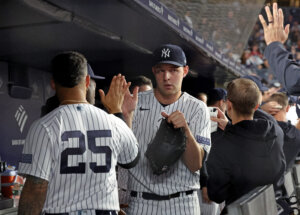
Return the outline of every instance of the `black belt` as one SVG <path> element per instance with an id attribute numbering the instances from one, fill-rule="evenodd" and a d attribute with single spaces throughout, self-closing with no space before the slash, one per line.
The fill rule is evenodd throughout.
<path id="1" fill-rule="evenodd" d="M 104 210 L 95 210 L 95 214 L 98 215 L 117 215 L 117 212 L 116 211 Z M 45 215 L 69 215 L 69 213 L 45 213 Z"/>
<path id="2" fill-rule="evenodd" d="M 158 195 L 153 193 L 142 192 L 142 198 L 146 200 L 156 200 L 160 201 L 165 200 L 170 200 L 170 199 L 179 197 L 181 193 L 186 193 L 184 194 L 189 195 L 193 194 L 194 190 L 190 190 L 188 191 L 178 192 L 173 194 L 161 196 L 162 195 Z M 130 193 L 131 197 L 137 197 L 138 193 L 139 192 L 134 191 L 130 191 L 132 192 Z"/>

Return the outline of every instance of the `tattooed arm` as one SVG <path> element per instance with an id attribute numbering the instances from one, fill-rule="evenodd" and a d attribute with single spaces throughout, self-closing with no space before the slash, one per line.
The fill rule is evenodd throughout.
<path id="1" fill-rule="evenodd" d="M 18 215 L 39 215 L 42 213 L 42 209 L 46 198 L 47 189 L 48 185 L 48 181 L 40 178 L 28 175 L 26 175 L 26 181 L 23 189 L 21 194 L 20 203 L 19 201 Z"/>

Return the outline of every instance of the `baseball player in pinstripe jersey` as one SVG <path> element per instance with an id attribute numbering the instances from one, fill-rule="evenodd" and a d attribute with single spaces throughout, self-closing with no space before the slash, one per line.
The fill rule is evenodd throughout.
<path id="1" fill-rule="evenodd" d="M 19 172 L 26 175 L 26 182 L 20 199 L 19 210 L 20 215 L 26 214 L 30 215 L 41 214 L 42 210 L 46 214 L 52 214 L 75 215 L 79 214 L 100 215 L 117 214 L 119 207 L 115 167 L 117 163 L 126 168 L 133 167 L 137 162 L 139 155 L 137 142 L 132 132 L 122 120 L 99 109 L 87 103 L 86 98 L 86 91 L 89 84 L 90 77 L 87 73 L 87 62 L 83 55 L 76 52 L 66 52 L 56 56 L 52 61 L 52 70 L 55 87 L 61 105 L 50 113 L 33 124 L 27 136 L 19 168 Z M 114 76 L 112 83 L 123 96 L 129 86 L 122 76 Z"/>
<path id="2" fill-rule="evenodd" d="M 140 160 L 136 166 L 129 170 L 129 178 L 128 187 L 130 194 L 129 208 L 127 210 L 127 214 L 132 215 L 167 215 L 172 214 L 199 215 L 200 211 L 199 202 L 196 190 L 200 188 L 199 179 L 199 169 L 201 168 L 203 159 L 205 153 L 204 147 L 207 151 L 210 147 L 210 119 L 208 110 L 205 104 L 201 101 L 181 91 L 182 82 L 184 77 L 188 74 L 188 68 L 185 55 L 182 49 L 177 45 L 166 44 L 157 49 L 154 53 L 155 63 L 152 70 L 156 80 L 156 86 L 154 90 L 139 93 L 138 102 L 134 112 L 132 108 L 126 108 L 127 113 L 123 113 L 129 123 L 132 118 L 132 128 L 138 140 L 141 154 Z M 148 145 L 154 137 L 163 118 L 167 118 L 168 122 L 172 123 L 175 128 L 183 127 L 187 136 L 186 149 L 179 161 L 174 164 L 168 172 L 161 175 L 154 175 L 148 161 L 144 155 Z M 124 99 L 124 106 L 130 106 L 130 99 Z"/>

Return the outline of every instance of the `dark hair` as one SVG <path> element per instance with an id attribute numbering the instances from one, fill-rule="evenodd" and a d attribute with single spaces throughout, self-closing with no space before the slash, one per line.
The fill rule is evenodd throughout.
<path id="1" fill-rule="evenodd" d="M 77 85 L 86 77 L 87 73 L 87 61 L 85 57 L 81 54 L 77 52 L 70 51 L 68 52 L 64 52 L 57 55 L 52 59 L 51 64 L 51 70 L 54 82 L 64 87 L 71 88 Z"/>
<path id="2" fill-rule="evenodd" d="M 274 101 L 276 102 L 284 108 L 288 106 L 289 105 L 288 98 L 286 94 L 281 92 L 277 92 L 277 93 L 272 94 L 268 100 L 267 101 L 267 102 Z"/>
<path id="3" fill-rule="evenodd" d="M 148 85 L 152 87 L 150 88 L 153 88 L 151 79 L 148 78 L 144 76 L 140 75 L 140 76 L 135 77 L 130 80 L 131 84 L 129 89 L 131 93 L 133 89 L 137 86 L 141 87 L 139 86 Z"/>
<path id="4" fill-rule="evenodd" d="M 232 103 L 233 107 L 237 114 L 244 116 L 250 116 L 254 114 L 255 108 L 258 103 L 259 105 L 261 95 L 260 91 L 258 87 L 255 83 L 254 81 L 247 79 L 243 78 L 239 78 L 232 81 L 228 84 L 227 89 L 227 99 Z"/>
<path id="5" fill-rule="evenodd" d="M 221 101 L 219 100 L 224 100 L 225 102 L 227 94 L 227 93 L 224 89 L 218 88 L 212 88 L 214 89 L 210 89 L 207 93 L 207 106 L 212 106 L 216 104 L 216 102 Z"/>

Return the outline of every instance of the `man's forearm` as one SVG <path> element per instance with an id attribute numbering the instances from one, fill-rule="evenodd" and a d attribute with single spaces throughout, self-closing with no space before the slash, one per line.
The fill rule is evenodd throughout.
<path id="1" fill-rule="evenodd" d="M 124 120 L 130 129 L 131 127 L 132 129 L 132 123 L 134 112 L 130 112 L 132 113 L 123 113 Z"/>
<path id="2" fill-rule="evenodd" d="M 186 149 L 182 157 L 183 161 L 188 168 L 191 172 L 194 172 L 198 170 L 202 167 L 203 158 L 205 153 L 203 148 L 202 146 L 198 144 L 190 130 L 188 128 L 188 131 L 186 131 L 187 140 L 186 143 Z"/>
<path id="3" fill-rule="evenodd" d="M 26 175 L 26 181 L 24 187 L 22 191 L 18 209 L 18 215 L 39 215 L 42 213 L 42 209 L 46 198 L 47 189 L 48 185 L 48 181 L 47 181 L 43 179 L 28 175 L 27 177 Z"/>

